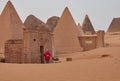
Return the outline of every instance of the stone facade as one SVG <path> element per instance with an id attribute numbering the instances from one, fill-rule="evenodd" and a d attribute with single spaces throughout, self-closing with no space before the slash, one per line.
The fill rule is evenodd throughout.
<path id="1" fill-rule="evenodd" d="M 43 55 L 44 53 L 47 49 L 53 54 L 52 46 L 53 34 L 49 32 L 41 32 L 38 30 L 28 29 L 24 29 L 24 37 L 23 39 L 25 40 L 10 40 L 6 41 L 5 46 L 5 62 L 8 63 L 44 63 L 44 59 Z"/>
<path id="2" fill-rule="evenodd" d="M 24 29 L 24 41 L 23 39 L 24 43 L 23 42 L 24 47 L 23 51 L 24 55 L 23 57 L 24 59 L 24 63 L 44 63 L 43 55 L 44 53 L 47 49 L 52 53 L 53 52 L 52 49 L 52 35 L 53 37 L 52 33 L 48 32 L 43 31 L 45 32 L 40 32 L 40 30 L 32 29 Z"/>
<path id="3" fill-rule="evenodd" d="M 105 32 L 103 30 L 99 30 L 97 33 L 97 48 L 104 47 L 104 38 Z"/>
<path id="4" fill-rule="evenodd" d="M 24 44 L 23 42 L 24 47 L 23 51 L 24 55 L 23 57 L 24 59 L 24 63 L 44 63 L 44 59 L 43 55 L 45 51 L 46 52 L 47 49 L 53 54 L 52 46 L 53 42 L 52 44 L 53 40 L 52 42 L 53 38 L 53 34 L 52 33 L 46 24 L 34 16 L 32 15 L 31 15 L 27 17 L 24 23 L 24 24 L 26 27 L 25 29 L 24 27 L 23 38 Z"/>
<path id="5" fill-rule="evenodd" d="M 88 35 L 80 36 L 79 39 L 81 46 L 82 48 L 83 46 L 83 51 L 86 51 L 91 50 L 97 48 L 104 47 L 104 33 L 105 35 L 104 31 L 100 30 L 102 31 L 98 31 L 96 35 Z"/>
<path id="6" fill-rule="evenodd" d="M 79 38 L 82 48 L 83 46 L 83 51 L 86 51 L 91 50 L 96 48 L 97 41 L 95 40 L 97 40 L 97 36 L 96 35 L 92 36 L 88 36 L 90 35 L 86 36 L 80 36 Z"/>
<path id="7" fill-rule="evenodd" d="M 21 40 L 8 40 L 7 42 L 6 40 L 5 47 L 5 62 L 10 63 L 22 63 L 23 49 L 23 41 Z"/>
<path id="8" fill-rule="evenodd" d="M 86 15 L 83 21 L 82 27 L 84 34 L 95 34 L 95 31 L 91 22 L 88 16 L 89 15 Z"/>

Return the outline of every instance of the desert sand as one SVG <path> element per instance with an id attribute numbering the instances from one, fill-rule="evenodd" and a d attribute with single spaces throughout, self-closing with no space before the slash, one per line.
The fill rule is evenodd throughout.
<path id="1" fill-rule="evenodd" d="M 105 37 L 105 42 L 107 46 L 103 48 L 100 48 L 89 51 L 84 52 L 80 52 L 65 54 L 57 55 L 60 59 L 61 62 L 60 63 L 42 64 L 16 64 L 0 63 L 0 81 L 120 81 L 120 33 L 116 34 L 117 33 L 107 33 Z M 72 61 L 67 62 L 66 59 L 68 57 L 72 58 Z"/>

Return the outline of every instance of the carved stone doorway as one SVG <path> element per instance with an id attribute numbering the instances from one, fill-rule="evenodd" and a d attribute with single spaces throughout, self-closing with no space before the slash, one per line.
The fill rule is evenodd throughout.
<path id="1" fill-rule="evenodd" d="M 44 46 L 41 45 L 40 48 L 40 62 L 43 63 L 44 63 Z"/>

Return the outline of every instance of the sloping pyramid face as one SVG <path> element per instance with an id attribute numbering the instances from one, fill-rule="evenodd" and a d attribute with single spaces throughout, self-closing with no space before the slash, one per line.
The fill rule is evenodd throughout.
<path id="1" fill-rule="evenodd" d="M 70 12 L 67 7 L 66 7 L 57 25 L 54 30 L 54 37 L 55 49 L 56 53 L 60 53 L 71 52 L 81 51 L 80 43 L 79 42 L 77 33 L 76 28 L 77 27 Z"/>
<path id="2" fill-rule="evenodd" d="M 23 37 L 23 28 L 24 26 L 17 13 L 15 9 L 10 1 L 8 1 L 7 4 L 4 9 L 1 15 L 0 22 L 0 39 L 1 37 L 0 42 L 0 51 L 2 51 L 3 53 L 4 49 L 2 48 L 4 48 L 4 44 L 6 40 L 13 39 L 22 39 Z"/>
<path id="3" fill-rule="evenodd" d="M 90 19 L 89 19 L 88 15 L 86 15 L 82 25 L 83 32 L 86 34 L 88 33 L 93 34 L 95 33 L 95 31 L 92 24 L 91 23 Z"/>
<path id="4" fill-rule="evenodd" d="M 114 18 L 111 23 L 108 29 L 108 32 L 120 32 L 120 18 Z"/>
<path id="5" fill-rule="evenodd" d="M 81 26 L 79 22 L 77 26 L 78 30 L 78 36 L 80 36 L 84 34 Z"/>
<path id="6" fill-rule="evenodd" d="M 50 27 L 50 28 L 53 33 L 54 28 L 56 27 L 58 22 L 60 18 L 56 16 L 52 16 L 54 17 L 51 17 L 48 19 L 46 24 Z"/>
<path id="7" fill-rule="evenodd" d="M 36 29 L 40 29 L 41 31 L 45 31 L 49 30 L 49 27 L 43 22 L 36 17 L 32 15 L 29 15 L 26 19 L 24 23 L 25 27 L 27 28 Z"/>

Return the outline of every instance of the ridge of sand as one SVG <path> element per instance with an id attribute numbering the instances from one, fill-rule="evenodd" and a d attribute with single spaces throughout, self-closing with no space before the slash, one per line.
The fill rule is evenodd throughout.
<path id="1" fill-rule="evenodd" d="M 85 52 L 80 53 L 82 52 L 73 53 L 68 56 L 64 56 L 67 57 L 72 57 L 73 59 L 74 60 L 70 62 L 66 62 L 62 61 L 61 63 L 45 64 L 6 64 L 0 63 L 0 80 L 3 81 L 39 81 L 119 81 L 120 79 L 120 53 L 119 55 L 120 51 L 119 52 L 120 47 L 109 47 L 107 48 L 101 48 Z M 107 54 L 111 55 L 111 57 L 101 58 L 98 59 L 98 55 L 99 56 L 103 54 Z M 111 49 L 112 51 L 112 52 L 110 51 Z M 83 54 L 83 55 L 80 54 L 84 53 Z"/>

